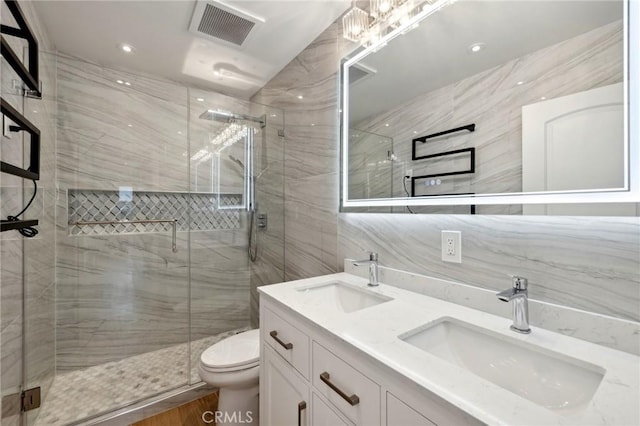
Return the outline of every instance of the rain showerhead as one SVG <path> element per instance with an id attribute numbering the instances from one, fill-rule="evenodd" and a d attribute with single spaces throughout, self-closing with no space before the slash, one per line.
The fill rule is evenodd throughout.
<path id="1" fill-rule="evenodd" d="M 209 120 L 224 123 L 234 123 L 240 121 L 247 121 L 259 123 L 261 128 L 266 126 L 266 116 L 256 117 L 248 116 L 250 115 L 239 114 L 223 111 L 207 110 L 198 117 L 201 119 Z"/>

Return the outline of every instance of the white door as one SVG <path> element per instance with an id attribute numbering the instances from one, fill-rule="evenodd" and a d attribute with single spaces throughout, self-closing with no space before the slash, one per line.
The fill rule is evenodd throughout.
<path id="1" fill-rule="evenodd" d="M 623 188 L 625 183 L 624 168 L 624 89 L 622 83 L 599 88 L 524 106 L 522 110 L 522 138 L 523 192 Z M 596 215 L 601 216 L 636 215 L 636 206 L 632 204 L 558 204 L 554 205 L 523 205 L 523 214 L 554 215 Z"/>
<path id="2" fill-rule="evenodd" d="M 261 405 L 260 420 L 262 426 L 309 426 L 309 412 L 310 404 L 308 387 L 295 370 L 288 364 L 268 345 L 263 344 L 263 361 L 261 365 L 263 372 L 261 376 Z"/>

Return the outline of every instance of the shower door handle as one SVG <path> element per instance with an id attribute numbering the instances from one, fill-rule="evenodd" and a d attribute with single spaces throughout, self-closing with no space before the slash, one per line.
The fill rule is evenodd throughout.
<path id="1" fill-rule="evenodd" d="M 284 348 L 287 350 L 291 350 L 293 348 L 293 344 L 289 342 L 290 343 L 286 343 L 284 342 L 279 338 L 277 336 L 277 331 L 274 330 L 270 332 L 270 336 L 278 343 Z"/>

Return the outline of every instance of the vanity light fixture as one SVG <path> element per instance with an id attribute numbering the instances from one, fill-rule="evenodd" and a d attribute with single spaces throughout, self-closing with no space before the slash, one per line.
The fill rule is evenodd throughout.
<path id="1" fill-rule="evenodd" d="M 435 0 L 369 0 L 369 12 L 357 7 L 354 2 L 351 9 L 342 17 L 343 38 L 368 47 L 377 44 L 384 35 L 389 27 L 396 28 L 407 25 L 419 12 L 442 7 L 442 3 L 452 3 L 456 0 L 439 1 Z M 416 27 L 417 25 L 406 27 L 403 33 Z"/>

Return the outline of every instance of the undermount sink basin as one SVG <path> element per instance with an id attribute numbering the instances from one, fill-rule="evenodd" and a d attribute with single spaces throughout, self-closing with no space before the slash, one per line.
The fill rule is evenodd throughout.
<path id="1" fill-rule="evenodd" d="M 301 294 L 302 300 L 305 305 L 336 311 L 347 313 L 358 311 L 373 306 L 392 300 L 392 298 L 385 296 L 339 281 L 334 281 L 326 283 L 297 289 Z"/>
<path id="2" fill-rule="evenodd" d="M 463 368 L 470 372 L 530 401 L 560 414 L 566 414 L 577 411 L 591 400 L 605 373 L 604 369 L 592 364 L 554 352 L 451 318 L 445 317 L 427 325 L 400 335 L 400 339 L 447 362 Z"/>

